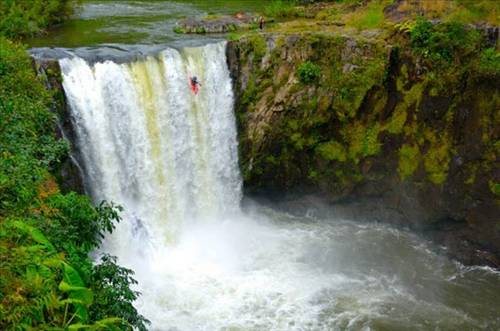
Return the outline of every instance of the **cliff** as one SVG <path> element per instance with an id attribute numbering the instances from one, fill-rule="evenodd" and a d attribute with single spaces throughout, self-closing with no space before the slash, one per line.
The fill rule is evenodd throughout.
<path id="1" fill-rule="evenodd" d="M 375 30 L 356 33 L 327 32 L 250 34 L 229 42 L 227 49 L 228 64 L 233 77 L 239 133 L 240 160 L 246 195 L 273 197 L 273 204 L 303 201 L 304 196 L 318 196 L 334 206 L 339 215 L 355 219 L 390 222 L 422 232 L 440 245 L 446 246 L 450 255 L 466 263 L 500 266 L 500 221 L 499 217 L 500 173 L 498 162 L 500 119 L 499 68 L 495 58 L 499 28 L 463 31 L 462 35 L 446 47 L 420 46 L 404 28 L 390 33 Z M 57 61 L 37 60 L 37 70 L 47 77 L 47 85 L 56 91 L 56 109 L 61 119 L 59 133 L 74 142 L 71 120 L 66 109 Z M 60 173 L 60 182 L 65 190 L 83 190 L 76 150 L 72 158 L 63 163 Z M 437 28 L 447 34 L 450 26 Z"/>
<path id="2" fill-rule="evenodd" d="M 279 200 L 290 200 L 305 194 L 318 193 L 348 216 L 395 223 L 422 231 L 441 245 L 447 246 L 450 254 L 466 263 L 500 266 L 500 173 L 498 165 L 500 122 L 500 106 L 498 57 L 488 63 L 488 53 L 495 53 L 499 28 L 480 31 L 470 28 L 456 32 L 457 27 L 443 25 L 434 27 L 426 25 L 429 32 L 450 37 L 444 46 L 421 42 L 402 27 L 391 34 L 374 31 L 356 34 L 327 33 L 273 34 L 251 34 L 229 42 L 227 53 L 237 98 L 236 105 L 240 139 L 240 162 L 247 194 L 267 195 Z"/>

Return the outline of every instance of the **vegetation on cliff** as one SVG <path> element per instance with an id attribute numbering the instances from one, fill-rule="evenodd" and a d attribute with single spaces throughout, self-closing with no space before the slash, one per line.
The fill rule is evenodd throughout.
<path id="1" fill-rule="evenodd" d="M 404 179 L 412 174 L 418 166 L 405 167 L 406 160 L 411 154 L 416 165 L 421 160 L 430 180 L 437 185 L 444 182 L 453 150 L 449 141 L 451 133 L 442 132 L 423 119 L 427 106 L 421 104 L 432 99 L 459 97 L 460 81 L 468 78 L 471 84 L 477 84 L 482 78 L 493 82 L 498 79 L 499 53 L 495 45 L 488 44 L 483 33 L 456 20 L 435 24 L 421 16 L 386 28 L 392 35 L 387 40 L 387 33 L 374 35 L 368 38 L 363 35 L 307 32 L 295 36 L 246 34 L 242 36 L 237 46 L 245 68 L 253 68 L 241 89 L 240 109 L 252 123 L 253 112 L 267 112 L 266 120 L 280 117 L 279 123 L 257 123 L 248 137 L 258 149 L 264 136 L 270 133 L 285 140 L 286 153 L 295 150 L 302 152 L 311 151 L 325 161 L 348 162 L 350 171 L 358 174 L 354 178 L 360 178 L 357 167 L 362 159 L 382 152 L 380 139 L 388 135 L 397 135 L 416 139 L 407 143 L 400 153 L 402 157 L 400 171 Z M 451 130 L 459 99 L 447 101 L 447 109 L 441 109 L 442 125 Z M 271 158 L 256 154 L 249 157 L 252 161 L 251 172 L 260 173 L 260 159 L 266 164 L 266 159 L 274 163 L 280 158 L 275 155 Z M 355 8 L 355 13 L 370 13 L 375 5 L 384 9 L 393 1 L 372 1 L 364 6 L 362 11 Z M 487 109 L 480 107 L 485 113 L 482 121 L 484 126 L 497 119 L 488 119 L 493 114 L 494 102 Z M 339 7 L 328 7 L 324 10 L 344 9 L 344 4 L 358 5 L 362 2 L 346 1 Z M 459 3 L 466 8 L 477 8 L 465 1 Z M 321 181 L 317 168 L 312 177 Z M 275 2 L 273 9 L 284 6 L 282 2 Z M 494 144 L 494 136 L 483 139 Z M 282 25 L 270 31 L 278 31 L 287 27 Z M 425 157 L 416 155 L 420 149 Z M 334 137 L 324 142 L 326 136 Z M 498 94 L 494 91 L 494 100 Z"/>
<path id="2" fill-rule="evenodd" d="M 0 139 L 0 329 L 5 330 L 77 330 L 82 329 L 101 330 L 105 329 L 128 330 L 134 327 L 144 331 L 148 322 L 131 306 L 138 294 L 129 288 L 134 283 L 132 271 L 118 266 L 114 258 L 105 256 L 99 265 L 94 265 L 88 254 L 100 245 L 104 234 L 113 230 L 115 222 L 119 221 L 120 207 L 106 202 L 94 207 L 89 198 L 73 193 L 61 194 L 54 176 L 62 160 L 67 157 L 68 147 L 66 142 L 56 138 L 55 131 L 56 118 L 51 109 L 54 105 L 52 93 L 47 90 L 40 78 L 36 76 L 33 64 L 24 47 L 5 38 L 2 34 L 12 37 L 34 33 L 41 28 L 58 21 L 66 12 L 67 1 L 4 1 L 0 3 Z"/>
<path id="3" fill-rule="evenodd" d="M 242 169 L 248 191 L 277 190 L 322 191 L 335 201 L 364 196 L 383 198 L 390 208 L 396 209 L 408 223 L 432 223 L 438 220 L 454 219 L 459 224 L 490 229 L 468 240 L 486 250 L 499 252 L 500 225 L 495 219 L 499 201 L 494 189 L 498 181 L 498 148 L 500 120 L 500 93 L 498 87 L 500 57 L 498 49 L 498 27 L 487 25 L 496 22 L 490 12 L 498 12 L 498 3 L 457 1 L 426 6 L 414 1 L 375 1 L 341 1 L 331 4 L 320 3 L 304 7 L 306 13 L 303 19 L 284 20 L 260 34 L 248 33 L 233 37 L 229 53 L 239 60 L 233 69 L 239 101 L 238 108 Z M 457 11 L 476 13 L 457 18 Z"/>
<path id="4" fill-rule="evenodd" d="M 10 38 L 16 38 L 38 34 L 50 26 L 61 23 L 67 17 L 72 13 L 72 3 L 76 0 L 2 0 L 0 3 L 0 34 Z"/>

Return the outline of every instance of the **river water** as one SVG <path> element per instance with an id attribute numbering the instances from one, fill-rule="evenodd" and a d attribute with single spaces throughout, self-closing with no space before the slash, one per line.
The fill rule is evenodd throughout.
<path id="1" fill-rule="evenodd" d="M 87 59 L 79 53 L 68 50 L 60 61 L 65 92 L 68 100 L 87 191 L 95 200 L 108 199 L 125 206 L 123 218 L 114 233 L 106 238 L 101 250 L 118 256 L 119 262 L 135 271 L 141 296 L 135 305 L 152 323 L 152 330 L 225 330 L 451 330 L 500 330 L 500 273 L 485 267 L 466 267 L 445 257 L 435 246 L 412 233 L 386 225 L 339 218 L 313 207 L 306 213 L 287 212 L 253 202 L 242 197 L 242 183 L 238 165 L 233 91 L 225 56 L 225 42 L 209 42 L 204 45 L 174 48 L 161 46 L 154 52 L 120 61 Z M 122 17 L 98 28 L 93 27 L 78 33 L 110 33 L 112 39 L 104 42 L 161 43 L 176 38 L 155 29 L 147 15 L 185 16 L 187 9 L 202 13 L 210 10 L 201 0 L 192 4 L 162 1 L 87 1 L 74 21 Z M 98 35 L 89 44 L 77 34 L 72 42 L 64 36 L 64 29 L 54 33 L 54 40 L 39 45 L 100 45 L 102 41 Z M 199 94 L 194 94 L 189 87 L 189 78 L 196 74 L 202 83 Z M 146 37 L 127 35 L 142 22 Z M 120 23 L 124 15 L 140 17 L 131 26 Z M 225 1 L 220 12 L 234 10 Z"/>
<path id="2" fill-rule="evenodd" d="M 215 14 L 234 14 L 238 12 L 260 12 L 269 0 L 179 0 L 175 1 L 155 0 L 82 0 L 74 15 L 60 27 L 53 29 L 48 35 L 29 39 L 25 42 L 32 47 L 69 47 L 92 46 L 107 44 L 137 44 L 166 43 L 174 41 L 193 38 L 192 36 L 173 33 L 176 21 L 186 17 L 202 17 Z"/>

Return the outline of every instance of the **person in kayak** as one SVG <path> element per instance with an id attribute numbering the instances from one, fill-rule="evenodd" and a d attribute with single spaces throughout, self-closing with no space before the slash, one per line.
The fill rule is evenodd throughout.
<path id="1" fill-rule="evenodd" d="M 197 94 L 201 85 L 201 84 L 198 79 L 197 76 L 192 76 L 190 79 L 191 84 L 191 88 L 194 93 Z"/>

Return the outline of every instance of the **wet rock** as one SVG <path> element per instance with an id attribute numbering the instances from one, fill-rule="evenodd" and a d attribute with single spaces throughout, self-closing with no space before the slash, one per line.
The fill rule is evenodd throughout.
<path id="1" fill-rule="evenodd" d="M 82 163 L 79 159 L 78 151 L 76 147 L 76 135 L 67 103 L 62 84 L 61 70 L 57 59 L 69 56 L 64 51 L 55 49 L 51 50 L 47 50 L 36 52 L 33 58 L 34 66 L 39 76 L 44 79 L 47 89 L 53 92 L 53 104 L 51 109 L 57 116 L 57 124 L 55 134 L 58 138 L 66 140 L 70 146 L 70 154 L 63 160 L 56 174 L 61 189 L 64 193 L 72 191 L 80 193 L 85 193 L 83 176 L 83 170 L 80 165 Z"/>
<path id="2" fill-rule="evenodd" d="M 253 24 L 257 23 L 258 18 L 250 15 L 242 14 L 238 14 L 234 16 L 223 16 L 211 18 L 204 18 L 200 19 L 196 18 L 188 18 L 177 22 L 174 31 L 178 33 L 193 34 L 220 33 L 225 33 L 248 28 Z"/>
<path id="3" fill-rule="evenodd" d="M 285 200 L 305 194 L 319 194 L 337 210 L 352 218 L 387 222 L 419 231 L 441 245 L 447 246 L 449 255 L 468 264 L 483 264 L 497 267 L 500 254 L 500 230 L 498 197 L 490 190 L 491 183 L 500 183 L 498 156 L 491 144 L 499 137 L 498 118 L 493 116 L 499 88 L 464 75 L 463 81 L 444 81 L 445 89 L 437 90 L 422 85 L 430 71 L 421 59 L 395 45 L 347 35 L 285 35 L 266 34 L 259 36 L 262 40 L 244 39 L 228 43 L 228 64 L 233 76 L 240 141 L 240 156 L 247 194 L 272 194 Z M 309 86 L 301 83 L 295 78 L 297 67 L 305 61 L 325 64 L 322 73 L 336 72 L 330 77 L 323 76 L 321 84 Z M 404 145 L 417 146 L 416 166 L 411 176 L 403 179 L 400 174 L 401 149 Z M 377 136 L 379 152 L 359 159 L 352 158 L 358 147 L 367 145 L 370 130 L 380 130 Z M 401 131 L 384 132 L 400 109 L 405 109 Z M 346 109 L 354 110 L 352 117 L 341 118 L 343 102 L 347 102 Z M 379 66 L 383 61 L 383 75 L 365 76 Z M 351 90 L 368 81 L 378 81 L 362 90 Z M 320 147 L 326 144 L 327 159 L 322 158 Z M 349 103 L 357 94 L 361 101 L 357 104 Z M 438 177 L 431 177 L 431 171 L 441 172 Z M 280 45 L 270 50 L 269 44 Z M 360 79 L 352 82 L 353 76 Z"/>
<path id="4" fill-rule="evenodd" d="M 342 73 L 348 73 L 355 70 L 358 66 L 348 63 L 346 63 L 343 67 L 342 71 L 344 72 Z"/>

